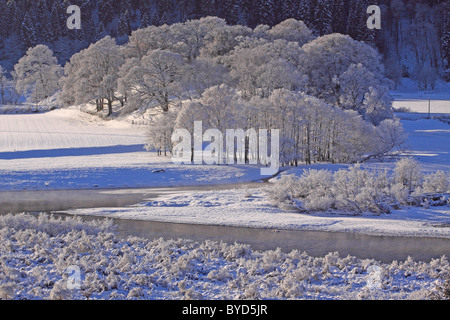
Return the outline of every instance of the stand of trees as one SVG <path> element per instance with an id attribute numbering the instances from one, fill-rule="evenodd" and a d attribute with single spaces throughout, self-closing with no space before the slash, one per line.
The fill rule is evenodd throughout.
<path id="1" fill-rule="evenodd" d="M 383 54 L 389 77 L 397 83 L 402 76 L 409 76 L 420 81 L 421 86 L 429 87 L 434 84 L 436 75 L 449 78 L 449 37 L 449 2 L 444 0 L 226 0 L 219 1 L 209 0 L 92 0 L 88 1 L 46 0 L 34 1 L 0 0 L 0 60 L 4 69 L 11 71 L 14 65 L 26 52 L 28 48 L 41 44 L 47 45 L 54 53 L 60 64 L 64 64 L 76 53 L 108 35 L 116 39 L 119 45 L 127 42 L 133 30 L 150 26 L 158 27 L 168 24 L 182 23 L 208 16 L 216 16 L 224 20 L 230 25 L 240 25 L 252 28 L 259 26 L 263 29 L 272 27 L 290 18 L 302 21 L 315 36 L 336 33 L 346 34 L 357 40 L 372 44 Z M 382 10 L 382 30 L 369 30 L 366 26 L 367 15 L 366 10 L 369 5 L 379 5 Z M 67 15 L 66 10 L 69 5 L 77 5 L 81 8 L 82 30 L 70 30 L 66 28 Z M 194 47 L 199 44 L 193 37 L 182 42 L 194 50 L 185 54 L 194 56 L 198 53 Z M 414 62 L 405 56 L 404 49 L 408 56 L 413 55 Z"/>
<path id="2" fill-rule="evenodd" d="M 400 123 L 392 120 L 391 101 L 388 93 L 391 83 L 385 76 L 381 55 L 370 45 L 338 33 L 315 36 L 304 22 L 290 18 L 272 27 L 260 24 L 254 28 L 227 24 L 225 20 L 217 17 L 206 17 L 170 25 L 151 26 L 133 31 L 125 44 L 118 44 L 116 39 L 106 36 L 72 56 L 64 68 L 64 76 L 59 80 L 61 104 L 68 105 L 96 102 L 98 112 L 106 105 L 108 116 L 117 115 L 113 111 L 114 103 L 122 115 L 141 109 L 156 108 L 161 114 L 152 119 L 149 131 L 148 149 L 157 149 L 161 155 L 172 151 L 171 133 L 177 128 L 192 129 L 194 121 L 202 121 L 204 129 L 217 128 L 223 132 L 227 129 L 280 129 L 280 164 L 296 165 L 300 162 L 353 162 L 386 155 L 400 146 L 404 139 Z M 40 60 L 47 61 L 34 74 L 44 74 L 51 79 L 61 71 L 48 47 L 39 45 L 30 49 L 15 67 L 16 89 L 21 89 L 20 72 L 35 52 L 43 52 Z"/>

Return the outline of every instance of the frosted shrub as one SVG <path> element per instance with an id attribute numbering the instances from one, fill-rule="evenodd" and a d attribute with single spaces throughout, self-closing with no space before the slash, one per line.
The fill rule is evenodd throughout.
<path id="1" fill-rule="evenodd" d="M 361 192 L 364 187 L 367 177 L 367 173 L 362 170 L 358 167 L 354 166 L 349 170 L 340 170 L 335 173 L 334 176 L 333 192 L 336 198 L 336 208 L 342 210 L 348 210 L 352 212 L 362 213 L 366 209 L 364 204 L 365 200 Z"/>
<path id="2" fill-rule="evenodd" d="M 409 192 L 410 194 L 408 187 L 407 187 L 401 183 L 394 183 L 390 188 L 390 192 L 400 205 L 401 204 L 407 204 L 409 199 Z"/>
<path id="3" fill-rule="evenodd" d="M 15 294 L 16 285 L 14 283 L 10 282 L 6 283 L 1 283 L 0 286 L 0 299 L 4 299 L 5 300 L 14 298 Z"/>
<path id="4" fill-rule="evenodd" d="M 50 292 L 49 299 L 54 300 L 68 300 L 72 299 L 72 295 L 70 290 L 68 290 L 66 285 L 67 281 L 63 279 L 54 284 L 54 285 L 51 291 Z"/>
<path id="5" fill-rule="evenodd" d="M 423 193 L 443 193 L 450 192 L 450 176 L 449 174 L 442 171 L 438 171 L 436 172 L 431 174 L 425 175 L 423 183 L 422 188 Z"/>
<path id="6" fill-rule="evenodd" d="M 281 208 L 292 208 L 293 204 L 293 199 L 297 198 L 299 194 L 300 184 L 298 178 L 293 174 L 289 175 L 282 175 L 279 179 L 275 181 L 269 192 L 268 191 L 269 198 L 273 205 L 277 206 Z"/>
<path id="7" fill-rule="evenodd" d="M 82 231 L 74 230 L 67 232 L 71 223 L 67 221 L 64 227 L 66 232 L 51 236 L 47 233 L 31 229 L 16 229 L 5 226 L 0 229 L 0 299 L 204 299 L 244 299 L 314 299 L 367 298 L 405 299 L 409 297 L 432 297 L 427 292 L 437 292 L 433 297 L 444 298 L 443 289 L 437 289 L 437 284 L 442 288 L 449 274 L 449 266 L 447 258 L 435 259 L 428 263 L 415 261 L 410 258 L 403 262 L 394 261 L 390 264 L 382 264 L 374 260 L 363 260 L 349 256 L 341 258 L 338 253 L 330 253 L 322 257 L 312 257 L 294 250 L 289 253 L 280 250 L 258 251 L 240 243 L 228 244 L 223 242 L 207 241 L 200 243 L 184 240 L 150 240 L 135 238 L 125 240 L 116 238 L 114 234 L 97 234 L 89 235 Z M 379 280 L 383 290 L 369 290 L 366 285 L 370 266 L 380 266 Z M 80 289 L 68 289 L 69 274 L 66 269 L 72 264 L 80 268 Z M 89 241 L 88 252 L 82 250 Z M 32 242 L 23 241 L 29 235 Z M 35 252 L 42 252 L 46 258 L 40 256 Z"/>
<path id="8" fill-rule="evenodd" d="M 410 192 L 414 191 L 414 189 L 421 185 L 422 180 L 423 176 L 421 172 L 420 164 L 412 158 L 403 158 L 397 162 L 394 171 L 394 181 L 407 187 Z"/>
<path id="9" fill-rule="evenodd" d="M 14 214 L 0 215 L 0 228 L 8 226 L 17 230 L 21 230 L 32 229 L 43 232 L 49 235 L 56 235 L 62 233 L 67 233 L 76 230 L 83 230 L 88 234 L 96 234 L 100 232 L 113 232 L 115 228 L 112 220 L 107 219 L 88 221 L 84 221 L 78 216 L 64 218 L 42 213 L 36 217 L 30 214 L 22 213 L 20 214 Z"/>
<path id="10" fill-rule="evenodd" d="M 387 171 L 377 171 L 363 170 L 358 164 L 346 169 L 341 169 L 334 173 L 327 170 L 305 170 L 301 176 L 297 178 L 293 175 L 283 175 L 267 192 L 272 204 L 283 209 L 291 209 L 295 207 L 301 211 L 321 211 L 338 210 L 342 212 L 361 214 L 368 212 L 377 214 L 388 213 L 393 209 L 399 209 L 402 204 L 427 206 L 445 205 L 449 203 L 449 196 L 439 194 L 450 192 L 450 175 L 441 171 L 423 176 L 419 163 L 410 158 L 405 158 L 397 162 L 392 176 L 388 176 Z M 429 192 L 433 198 L 427 199 Z"/>
<path id="11" fill-rule="evenodd" d="M 333 174 L 327 170 L 319 170 L 309 169 L 304 171 L 303 175 L 299 179 L 299 186 L 298 193 L 303 199 L 303 207 L 307 210 L 327 210 L 331 208 L 334 202 L 334 199 L 332 195 L 331 188 L 333 181 Z"/>
<path id="12" fill-rule="evenodd" d="M 335 207 L 340 210 L 358 213 L 362 213 L 367 211 L 375 213 L 389 213 L 389 208 L 387 203 L 391 202 L 392 197 L 389 191 L 389 185 L 386 172 L 373 172 L 366 170 L 362 170 L 359 165 L 355 165 L 348 170 L 339 170 L 334 175 L 333 193 L 336 200 Z"/>

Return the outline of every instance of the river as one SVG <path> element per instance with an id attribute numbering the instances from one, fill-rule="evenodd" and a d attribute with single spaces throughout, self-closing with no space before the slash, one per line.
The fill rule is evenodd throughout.
<path id="1" fill-rule="evenodd" d="M 183 238 L 198 241 L 209 240 L 222 241 L 230 243 L 236 242 L 248 244 L 255 250 L 263 250 L 280 248 L 284 251 L 297 250 L 304 251 L 313 256 L 323 256 L 329 252 L 337 251 L 342 256 L 351 255 L 361 258 L 371 258 L 384 262 L 389 262 L 393 260 L 403 260 L 410 256 L 416 260 L 428 261 L 433 258 L 438 258 L 443 255 L 450 256 L 450 239 L 379 236 L 340 232 L 255 229 L 253 228 L 186 224 L 118 219 L 114 219 L 117 229 L 118 237 L 125 238 L 131 235 L 151 239 L 159 238 L 172 239 Z M 145 199 L 152 199 L 164 194 L 190 190 L 195 191 L 245 187 L 260 187 L 261 183 L 248 183 L 237 185 L 154 188 L 128 189 L 117 190 L 114 194 L 101 189 L 85 190 L 22 191 L 6 192 L 0 192 L 0 214 L 23 212 L 46 212 L 57 215 L 66 216 L 64 210 L 79 208 L 108 207 L 121 207 L 137 203 Z M 82 219 L 100 219 L 99 217 L 85 216 Z"/>

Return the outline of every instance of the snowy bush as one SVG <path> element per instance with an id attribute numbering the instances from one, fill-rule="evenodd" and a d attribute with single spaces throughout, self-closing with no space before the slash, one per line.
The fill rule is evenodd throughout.
<path id="1" fill-rule="evenodd" d="M 300 185 L 298 178 L 294 175 L 282 175 L 275 183 L 268 193 L 269 198 L 273 204 L 282 207 L 288 207 L 293 204 L 293 200 L 299 196 L 298 191 L 299 193 Z"/>
<path id="2" fill-rule="evenodd" d="M 267 192 L 272 204 L 283 209 L 290 208 L 295 208 L 301 211 L 321 211 L 336 210 L 343 212 L 361 214 L 368 212 L 377 214 L 388 213 L 393 209 L 397 209 L 402 205 L 445 205 L 448 198 L 444 193 L 448 192 L 450 187 L 450 176 L 441 171 L 423 176 L 419 163 L 409 158 L 404 158 L 396 163 L 393 173 L 390 177 L 386 171 L 376 171 L 364 170 L 358 164 L 346 169 L 339 170 L 334 173 L 327 170 L 305 170 L 299 178 L 294 175 L 282 175 Z M 435 194 L 429 198 L 424 197 L 425 194 Z"/>
<path id="3" fill-rule="evenodd" d="M 420 164 L 412 158 L 403 158 L 397 162 L 394 171 L 394 181 L 403 185 L 412 191 L 421 184 L 423 176 L 421 172 Z"/>
<path id="4" fill-rule="evenodd" d="M 298 182 L 299 188 L 297 191 L 300 197 L 304 198 L 303 201 L 303 205 L 306 210 L 326 210 L 330 208 L 333 203 L 333 199 L 331 191 L 331 187 L 333 179 L 333 176 L 331 172 L 327 170 L 320 170 L 308 169 L 310 170 L 305 170 L 304 174 L 300 177 Z"/>
<path id="5" fill-rule="evenodd" d="M 437 172 L 425 175 L 424 178 L 422 186 L 422 192 L 425 193 L 446 193 L 450 192 L 450 174 L 442 171 L 437 171 Z"/>

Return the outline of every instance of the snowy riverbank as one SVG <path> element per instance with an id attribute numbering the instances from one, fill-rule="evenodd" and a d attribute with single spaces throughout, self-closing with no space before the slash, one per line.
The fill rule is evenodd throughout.
<path id="1" fill-rule="evenodd" d="M 4 262 L 0 266 L 0 299 L 220 299 L 420 299 L 443 298 L 443 285 L 448 276 L 449 263 L 446 258 L 434 259 L 429 262 L 422 262 L 409 259 L 384 264 L 372 259 L 362 260 L 351 256 L 343 257 L 334 252 L 317 258 L 295 250 L 288 253 L 279 250 L 255 251 L 246 245 L 210 241 L 198 242 L 183 240 L 146 240 L 134 237 L 123 240 L 116 239 L 109 224 L 84 223 L 78 220 L 56 220 L 47 216 L 9 215 L 0 217 L 0 253 Z"/>

